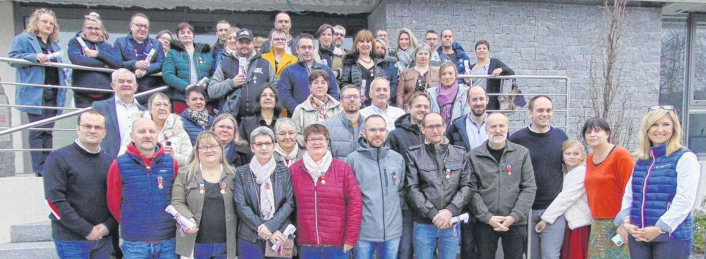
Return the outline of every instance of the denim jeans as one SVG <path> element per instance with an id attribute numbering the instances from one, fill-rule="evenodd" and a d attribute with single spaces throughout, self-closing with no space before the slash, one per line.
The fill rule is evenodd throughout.
<path id="1" fill-rule="evenodd" d="M 532 214 L 530 220 L 531 227 L 530 236 L 531 251 L 533 259 L 558 259 L 560 258 L 566 224 L 566 221 L 563 215 L 558 217 L 553 224 L 547 224 L 544 230 L 540 233 L 538 233 L 534 230 L 536 225 L 542 220 L 541 217 L 545 210 L 532 210 Z"/>
<path id="2" fill-rule="evenodd" d="M 495 231 L 489 224 L 477 221 L 473 225 L 474 230 L 473 234 L 476 241 L 476 245 L 479 259 L 494 259 L 496 255 L 496 251 L 498 247 L 498 239 L 503 238 L 501 239 L 504 257 L 506 259 L 522 259 L 526 250 L 527 232 L 527 225 L 511 225 L 508 231 Z"/>
<path id="3" fill-rule="evenodd" d="M 316 247 L 303 245 L 299 247 L 299 258 L 306 259 L 348 259 L 350 255 L 350 251 L 343 253 L 343 246 L 321 247 Z"/>
<path id="4" fill-rule="evenodd" d="M 136 241 L 123 241 L 123 248 L 124 258 L 131 259 L 173 259 L 177 258 L 176 251 L 176 247 L 175 238 L 170 239 L 166 240 L 156 243 L 152 243 Z"/>
<path id="5" fill-rule="evenodd" d="M 196 243 L 194 249 L 194 259 L 227 259 L 227 247 L 226 243 Z"/>
<path id="6" fill-rule="evenodd" d="M 237 246 L 238 258 L 242 258 L 263 259 L 265 258 L 265 248 L 266 244 L 264 240 L 257 240 L 255 244 L 248 241 L 238 238 L 237 242 Z"/>
<path id="7" fill-rule="evenodd" d="M 433 259 L 435 249 L 438 249 L 438 259 L 455 259 L 458 252 L 459 244 L 461 238 L 460 225 L 455 223 L 451 228 L 445 229 L 440 229 L 434 225 L 430 225 L 414 222 L 414 247 L 415 257 L 418 259 Z"/>
<path id="8" fill-rule="evenodd" d="M 49 149 L 53 147 L 53 136 L 52 131 L 46 131 L 30 130 L 28 135 L 29 145 L 31 149 Z M 42 176 L 45 161 L 47 157 L 52 151 L 30 151 L 31 156 L 32 170 L 38 176 Z M 56 116 L 56 111 L 47 111 L 42 115 L 38 115 L 27 113 L 29 123 Z M 54 127 L 54 122 L 39 126 L 35 128 L 48 128 L 50 129 Z"/>
<path id="9" fill-rule="evenodd" d="M 691 253 L 692 247 L 692 239 L 688 240 L 659 242 L 639 242 L 629 235 L 628 245 L 630 256 L 631 258 L 650 259 L 659 259 L 663 258 L 676 259 L 688 259 Z"/>
<path id="10" fill-rule="evenodd" d="M 412 210 L 402 210 L 403 227 L 402 234 L 398 251 L 398 259 L 412 259 L 413 253 L 413 231 L 414 227 L 412 217 Z"/>
<path id="11" fill-rule="evenodd" d="M 111 253 L 113 249 L 110 237 L 109 236 L 97 241 L 90 241 L 86 240 L 80 241 L 54 241 L 58 257 L 62 259 L 111 259 Z"/>
<path id="12" fill-rule="evenodd" d="M 353 250 L 353 254 L 355 259 L 373 259 L 377 253 L 377 259 L 396 259 L 399 246 L 400 242 L 400 237 L 382 242 L 377 242 L 361 241 L 359 240 Z"/>

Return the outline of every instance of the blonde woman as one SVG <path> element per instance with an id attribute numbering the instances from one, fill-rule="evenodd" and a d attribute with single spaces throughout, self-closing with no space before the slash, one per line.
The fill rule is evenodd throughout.
<path id="1" fill-rule="evenodd" d="M 252 154 L 246 140 L 241 139 L 238 133 L 238 125 L 234 117 L 230 114 L 224 113 L 226 114 L 221 114 L 215 118 L 211 129 L 218 137 L 224 147 L 226 159 L 230 165 L 237 168 L 238 167 L 249 163 Z"/>
<path id="2" fill-rule="evenodd" d="M 678 116 L 673 106 L 656 106 L 651 108 L 643 118 L 640 128 L 637 151 L 635 155 L 638 159 L 631 178 L 628 182 L 622 201 L 621 212 L 615 217 L 615 224 L 624 226 L 629 235 L 629 249 L 631 258 L 642 258 L 646 259 L 659 258 L 688 259 L 690 255 L 695 226 L 691 214 L 697 199 L 697 191 L 700 180 L 700 165 L 694 152 L 681 145 L 682 131 Z"/>
<path id="3" fill-rule="evenodd" d="M 215 133 L 209 132 L 201 132 L 197 138 L 195 148 L 192 153 L 189 165 L 179 170 L 178 177 L 173 186 L 171 203 L 181 215 L 189 219 L 197 227 L 186 229 L 178 230 L 176 237 L 176 254 L 187 257 L 192 256 L 196 259 L 225 258 L 236 258 L 236 237 L 237 217 L 233 201 L 235 169 L 229 165 L 225 157 L 224 147 Z M 182 235 L 179 231 L 184 231 L 184 235 Z"/>
<path id="4" fill-rule="evenodd" d="M 586 154 L 584 146 L 577 140 L 566 140 L 562 146 L 562 152 L 565 177 L 564 175 L 562 190 L 541 216 L 542 220 L 535 226 L 535 231 L 541 233 L 548 224 L 553 224 L 557 218 L 563 215 L 567 222 L 567 226 L 565 230 L 561 254 L 561 259 L 585 259 L 588 255 L 588 244 L 590 233 L 591 216 L 585 189 L 584 184 L 586 169 L 585 164 Z"/>
<path id="5" fill-rule="evenodd" d="M 417 39 L 409 28 L 402 28 L 398 34 L 396 47 L 394 55 L 398 60 L 396 64 L 400 72 L 410 67 L 410 65 L 414 60 L 414 53 L 417 46 Z"/>

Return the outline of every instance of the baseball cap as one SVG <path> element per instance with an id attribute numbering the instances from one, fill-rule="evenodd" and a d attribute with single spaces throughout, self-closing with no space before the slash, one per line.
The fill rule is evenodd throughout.
<path id="1" fill-rule="evenodd" d="M 251 41 L 253 40 L 253 35 L 251 31 L 247 29 L 243 28 L 239 30 L 236 37 L 236 40 L 245 39 L 247 39 Z"/>

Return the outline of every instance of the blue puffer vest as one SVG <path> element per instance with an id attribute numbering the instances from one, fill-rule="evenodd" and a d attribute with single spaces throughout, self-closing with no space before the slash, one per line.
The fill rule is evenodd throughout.
<path id="1" fill-rule="evenodd" d="M 634 169 L 632 183 L 633 199 L 630 211 L 631 223 L 641 228 L 655 225 L 659 219 L 669 208 L 677 190 L 677 174 L 676 170 L 677 162 L 684 153 L 692 151 L 684 148 L 668 156 L 666 154 L 666 144 L 651 148 L 651 159 L 647 160 L 638 160 Z M 653 241 L 665 241 L 688 240 L 693 238 L 693 222 L 692 217 L 690 214 L 677 228 L 667 235 L 660 236 Z"/>
<path id="2" fill-rule="evenodd" d="M 121 232 L 123 240 L 132 241 L 158 241 L 167 240 L 175 237 L 176 226 L 173 218 L 164 210 L 171 202 L 171 191 L 174 180 L 173 158 L 168 155 L 160 155 L 153 160 L 151 167 L 146 168 L 142 160 L 135 155 L 127 153 L 117 158 L 123 188 L 121 212 Z M 159 189 L 160 177 L 162 185 Z"/>

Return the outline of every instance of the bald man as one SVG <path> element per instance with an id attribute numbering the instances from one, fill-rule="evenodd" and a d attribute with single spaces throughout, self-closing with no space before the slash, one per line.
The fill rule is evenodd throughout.
<path id="1" fill-rule="evenodd" d="M 486 112 L 486 107 L 489 101 L 489 98 L 484 88 L 480 86 L 473 86 L 467 92 L 466 105 L 471 108 L 471 112 L 453 121 L 446 132 L 446 136 L 449 140 L 451 144 L 464 147 L 468 151 L 483 144 L 488 138 L 488 134 L 485 127 L 487 115 Z"/>
<path id="2" fill-rule="evenodd" d="M 533 169 L 529 151 L 520 145 L 507 141 L 508 123 L 507 117 L 499 112 L 488 115 L 486 122 L 486 127 L 489 137 L 488 141 L 467 153 L 465 158 L 464 171 L 471 174 L 471 187 L 474 191 L 470 207 L 472 214 L 477 220 L 473 226 L 473 233 L 479 258 L 494 258 L 498 243 L 498 239 L 502 238 L 503 250 L 505 258 L 523 258 L 523 254 L 526 250 L 528 216 L 536 193 L 536 188 Z"/>
<path id="3" fill-rule="evenodd" d="M 131 134 L 132 141 L 129 145 L 126 153 L 117 157 L 110 166 L 107 183 L 107 197 L 109 210 L 121 226 L 121 236 L 123 240 L 124 258 L 176 258 L 175 223 L 170 215 L 163 211 L 171 202 L 171 187 L 178 171 L 178 164 L 172 156 L 165 153 L 161 145 L 157 141 L 158 130 L 156 125 L 151 119 L 139 118 L 133 122 Z"/>

